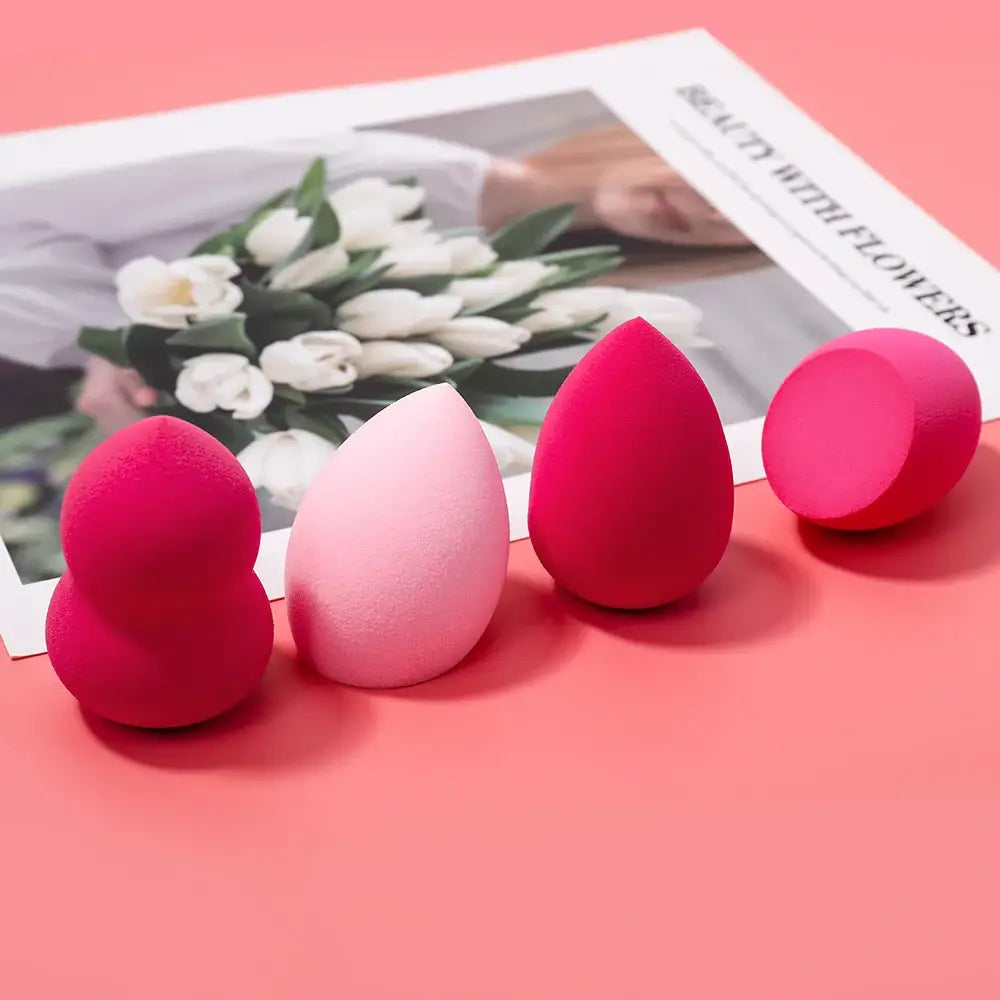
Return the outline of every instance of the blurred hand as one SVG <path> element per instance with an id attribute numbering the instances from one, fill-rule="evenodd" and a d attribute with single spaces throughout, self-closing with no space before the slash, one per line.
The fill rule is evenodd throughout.
<path id="1" fill-rule="evenodd" d="M 591 211 L 599 222 L 615 232 L 628 237 L 686 246 L 750 246 L 750 240 L 687 183 L 677 172 L 657 158 L 648 158 L 606 171 L 598 182 L 591 198 Z"/>
<path id="2" fill-rule="evenodd" d="M 92 357 L 88 362 L 76 406 L 79 411 L 91 417 L 106 433 L 111 434 L 140 419 L 145 415 L 143 411 L 156 403 L 156 391 L 143 384 L 139 374 L 132 370 L 120 368 L 99 357 Z"/>

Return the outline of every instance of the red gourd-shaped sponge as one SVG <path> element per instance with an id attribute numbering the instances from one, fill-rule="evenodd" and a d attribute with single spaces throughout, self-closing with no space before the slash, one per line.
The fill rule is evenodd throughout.
<path id="1" fill-rule="evenodd" d="M 638 317 L 621 325 L 588 352 L 556 394 L 541 427 L 533 465 L 528 512 L 529 535 L 541 563 L 562 588 L 592 603 L 618 609 L 646 609 L 666 604 L 695 590 L 717 566 L 731 538 L 734 504 L 733 471 L 720 417 L 705 384 L 683 354 L 653 326 Z"/>
<path id="2" fill-rule="evenodd" d="M 779 388 L 769 408 L 762 435 L 762 454 L 768 481 L 782 503 L 805 520 L 841 530 L 872 530 L 900 523 L 934 506 L 955 486 L 971 462 L 981 433 L 981 402 L 974 376 L 961 358 L 946 345 L 922 333 L 898 328 L 875 328 L 844 335 L 816 350 L 794 369 Z"/>
<path id="3" fill-rule="evenodd" d="M 183 420 L 162 416 L 146 418 L 108 438 L 83 461 L 69 484 L 62 507 L 61 533 L 68 570 L 59 581 L 49 607 L 45 630 L 49 655 L 58 678 L 87 711 L 117 723 L 150 728 L 180 727 L 204 721 L 231 708 L 255 688 L 265 669 L 273 644 L 273 622 L 266 594 L 253 569 L 260 542 L 261 520 L 254 488 L 235 457 L 210 435 Z"/>

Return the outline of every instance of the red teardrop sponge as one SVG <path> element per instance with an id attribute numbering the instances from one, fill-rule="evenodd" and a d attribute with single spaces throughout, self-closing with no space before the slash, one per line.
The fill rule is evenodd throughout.
<path id="1" fill-rule="evenodd" d="M 846 530 L 873 530 L 902 522 L 934 506 L 958 483 L 973 457 L 981 433 L 981 400 L 974 377 L 962 359 L 948 346 L 925 334 L 894 327 L 857 331 L 833 340 L 804 359 L 788 376 L 775 395 L 766 417 L 762 437 L 762 455 L 769 483 L 781 502 L 799 516 L 824 526 Z"/>
<path id="2" fill-rule="evenodd" d="M 50 660 L 61 681 L 88 711 L 118 723 L 153 728 L 182 726 L 204 721 L 232 707 L 258 685 L 273 645 L 273 622 L 267 597 L 253 569 L 260 541 L 260 513 L 255 491 L 235 457 L 215 439 L 190 423 L 170 417 L 151 417 L 126 428 L 105 441 L 82 462 L 70 483 L 62 507 L 61 529 L 68 570 L 58 584 L 47 614 L 46 635 Z"/>
<path id="3" fill-rule="evenodd" d="M 529 533 L 540 561 L 561 587 L 592 603 L 620 609 L 644 609 L 666 604 L 696 589 L 718 565 L 731 535 L 734 506 L 733 471 L 722 423 L 706 386 L 685 356 L 653 326 L 638 317 L 621 325 L 590 350 L 556 394 L 541 427 L 532 470 L 528 518 Z"/>

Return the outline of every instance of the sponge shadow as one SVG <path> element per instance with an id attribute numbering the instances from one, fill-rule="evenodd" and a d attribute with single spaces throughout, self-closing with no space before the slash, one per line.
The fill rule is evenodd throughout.
<path id="1" fill-rule="evenodd" d="M 448 672 L 427 682 L 410 687 L 378 691 L 377 695 L 418 700 L 444 700 L 472 698 L 527 682 L 556 669 L 566 660 L 581 638 L 551 587 L 517 576 L 509 576 L 494 616 L 479 642 L 460 664 Z"/>
<path id="2" fill-rule="evenodd" d="M 373 724 L 372 706 L 364 693 L 338 686 L 298 666 L 293 652 L 276 647 L 260 687 L 244 701 L 224 715 L 199 725 L 171 730 L 141 730 L 115 724 L 82 711 L 83 719 L 96 738 L 115 753 L 148 766 L 170 770 L 255 769 L 280 769 L 298 767 L 347 756 L 369 734 Z"/>
<path id="3" fill-rule="evenodd" d="M 718 567 L 698 591 L 662 608 L 645 611 L 615 611 L 588 604 L 564 593 L 559 598 L 571 615 L 603 630 L 635 642 L 667 646 L 715 646 L 738 645 L 761 641 L 790 630 L 808 614 L 811 594 L 806 578 L 789 561 L 775 553 L 745 540 L 733 539 Z"/>
<path id="4" fill-rule="evenodd" d="M 969 574 L 999 561 L 1000 553 L 1000 454 L 992 446 L 980 443 L 966 474 L 949 495 L 934 509 L 898 526 L 870 532 L 840 532 L 800 521 L 798 530 L 803 544 L 812 555 L 827 563 L 858 574 L 895 579 L 941 579 Z"/>

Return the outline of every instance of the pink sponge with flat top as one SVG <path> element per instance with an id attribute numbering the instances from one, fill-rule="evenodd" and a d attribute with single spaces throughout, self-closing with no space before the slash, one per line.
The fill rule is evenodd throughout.
<path id="1" fill-rule="evenodd" d="M 770 485 L 783 504 L 803 518 L 828 527 L 846 530 L 872 530 L 899 523 L 933 507 L 958 483 L 973 457 L 981 431 L 981 402 L 975 379 L 964 361 L 946 345 L 927 335 L 906 329 L 880 328 L 854 332 L 828 343 L 802 361 L 779 388 L 767 413 L 762 438 L 763 461 Z"/>
<path id="2" fill-rule="evenodd" d="M 52 665 L 63 684 L 88 711 L 115 722 L 147 728 L 177 727 L 204 721 L 232 707 L 257 686 L 273 648 L 273 622 L 266 594 L 253 569 L 260 542 L 261 517 L 255 491 L 236 458 L 214 438 L 191 424 L 171 417 L 150 417 L 120 431 L 91 452 L 74 474 L 64 499 L 60 521 L 67 568 L 51 600 L 46 621 L 47 646 Z"/>

